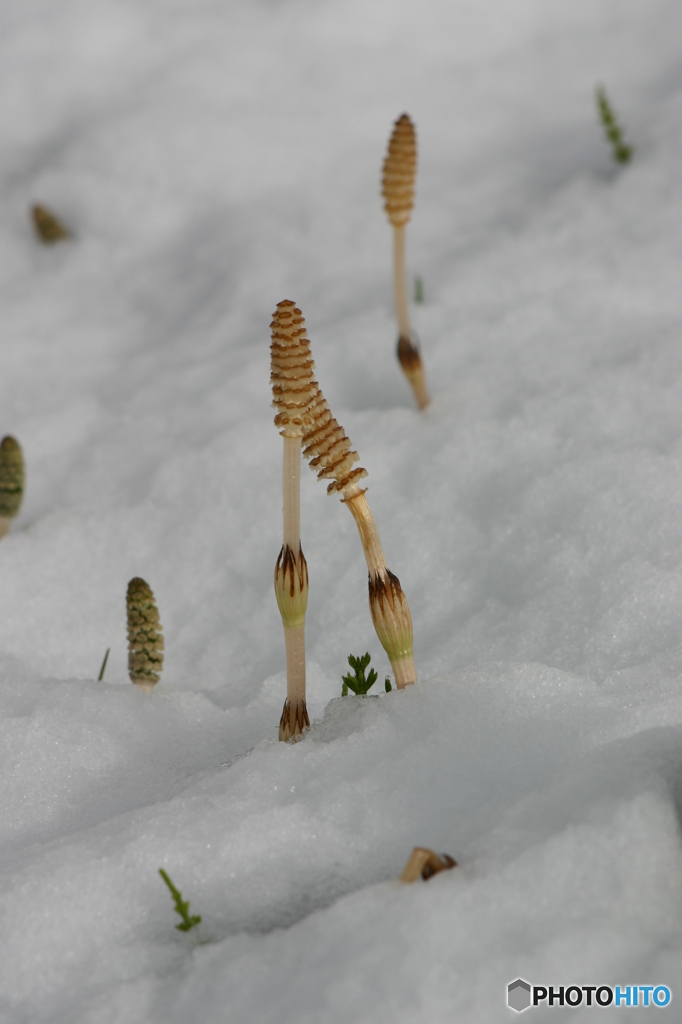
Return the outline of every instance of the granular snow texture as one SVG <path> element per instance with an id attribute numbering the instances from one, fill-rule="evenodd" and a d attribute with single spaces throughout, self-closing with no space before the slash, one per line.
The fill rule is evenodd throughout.
<path id="1" fill-rule="evenodd" d="M 667 984 L 674 992 L 666 1019 L 682 1021 L 682 295 L 682 6 L 674 0 L 578 0 L 561 6 L 536 0 L 334 0 L 5 0 L 0 6 L 0 434 L 18 438 L 26 455 L 26 501 L 0 547 L 1 848 L 0 1019 L 7 1024 L 385 1024 L 487 1024 L 507 1019 L 506 984 L 519 976 L 536 985 Z M 386 556 L 411 602 L 419 684 L 385 694 L 389 665 L 371 626 L 364 559 L 351 516 L 303 468 L 300 530 L 311 577 L 306 632 L 310 731 L 296 746 L 276 742 L 285 686 L 283 633 L 271 582 L 281 539 L 281 447 L 269 402 L 269 319 L 284 297 L 302 307 L 323 392 L 359 453 Z M 395 358 L 390 229 L 380 204 L 380 170 L 392 123 L 404 109 L 416 121 L 419 149 L 416 208 L 407 230 L 408 279 L 423 278 L 425 301 L 410 308 L 434 402 L 419 414 Z M 155 592 L 167 646 L 162 679 L 150 696 L 128 683 L 124 593 L 131 577 L 142 576 Z M 627 167 L 616 167 L 597 117 L 594 87 L 603 82 L 635 156 Z M 460 866 L 409 887 L 396 881 L 414 845 L 450 853 Z M 378 696 L 340 698 L 347 655 L 371 652 Z M 49 248 L 38 243 L 28 213 L 34 202 L 54 209 L 73 237 Z M 164 867 L 203 923 L 182 934 L 158 868 Z M 627 1020 L 639 1011 L 580 1007 L 575 1016 Z M 95 681 L 107 646 L 112 649 L 103 683 Z M 532 1019 L 564 1019 L 548 1007 Z"/>

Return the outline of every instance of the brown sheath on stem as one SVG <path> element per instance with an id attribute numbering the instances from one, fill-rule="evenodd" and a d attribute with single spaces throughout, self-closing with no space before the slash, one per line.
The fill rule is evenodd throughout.
<path id="1" fill-rule="evenodd" d="M 405 263 L 405 229 L 413 208 L 417 158 L 416 135 L 413 123 L 407 114 L 402 114 L 395 123 L 383 167 L 382 188 L 385 210 L 392 225 L 394 234 L 393 263 L 394 294 L 399 336 L 397 351 L 399 362 L 411 385 L 419 408 L 424 409 L 430 401 L 420 354 L 412 339 L 409 316 Z"/>
<path id="2" fill-rule="evenodd" d="M 279 728 L 279 740 L 287 741 L 301 734 L 309 725 L 306 703 L 305 650 L 305 617 L 308 595 L 308 572 L 306 560 L 299 545 L 297 558 L 287 543 L 280 552 L 275 569 L 275 591 L 284 629 L 287 672 L 287 693 Z M 300 442 L 297 456 L 300 462 Z"/>
<path id="3" fill-rule="evenodd" d="M 410 336 L 400 335 L 397 344 L 397 356 L 404 373 L 412 387 L 415 398 L 420 409 L 426 408 L 430 402 L 423 365 L 419 349 L 413 342 Z"/>
<path id="4" fill-rule="evenodd" d="M 283 544 L 275 568 L 275 592 L 284 628 L 287 671 L 287 693 L 279 729 L 279 739 L 283 741 L 295 739 L 310 726 L 306 707 L 305 646 L 305 616 L 308 594 L 308 572 L 300 541 L 300 467 L 302 436 L 310 422 L 309 407 L 318 389 L 313 377 L 314 365 L 301 311 L 289 299 L 278 304 L 271 325 L 271 381 L 273 393 L 273 404 L 278 410 L 274 421 L 283 438 Z"/>

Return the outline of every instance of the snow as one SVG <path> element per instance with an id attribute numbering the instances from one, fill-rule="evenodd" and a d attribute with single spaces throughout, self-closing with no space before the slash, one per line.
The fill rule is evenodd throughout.
<path id="1" fill-rule="evenodd" d="M 22 511 L 0 546 L 0 659 L 1 743 L 0 1019 L 9 1024 L 281 1022 L 495 1022 L 506 1018 L 506 984 L 520 976 L 535 984 L 669 984 L 674 994 L 666 1019 L 679 1020 L 682 944 L 682 454 L 681 7 L 673 0 L 488 1 L 216 0 L 6 0 L 0 7 L 0 268 L 1 320 L 0 435 L 16 435 L 25 451 L 28 485 Z M 419 684 L 385 695 L 381 681 L 390 669 L 368 616 L 365 563 L 351 516 L 305 469 L 302 478 L 302 541 L 310 572 L 307 634 L 309 735 L 295 746 L 276 742 L 285 685 L 283 635 L 271 580 L 281 540 L 281 452 L 269 396 L 269 320 L 279 300 L 292 297 L 305 314 L 321 388 L 360 455 L 384 550 L 411 603 Z M 395 360 L 389 230 L 377 192 L 390 123 L 405 109 L 415 118 L 420 146 L 416 207 L 407 235 L 409 274 L 423 277 L 425 303 L 411 307 L 434 403 L 420 415 Z M 124 593 L 132 576 L 143 576 L 155 591 L 167 646 L 162 681 L 149 696 L 128 683 Z M 636 156 L 616 169 L 595 117 L 594 85 L 603 82 Z M 452 854 L 460 866 L 409 887 L 396 881 L 414 845 Z M 340 698 L 347 654 L 371 651 L 379 696 Z M 37 244 L 27 215 L 34 201 L 50 206 L 75 237 L 50 249 Z M 157 868 L 164 867 L 203 922 L 183 935 Z M 628 1019 L 636 1010 L 574 1012 L 575 1018 Z M 104 682 L 95 682 L 106 647 L 112 647 Z M 571 1013 L 533 1009 L 533 1020 Z"/>

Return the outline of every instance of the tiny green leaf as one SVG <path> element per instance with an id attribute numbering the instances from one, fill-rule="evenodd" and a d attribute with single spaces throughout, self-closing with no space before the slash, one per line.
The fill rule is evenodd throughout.
<path id="1" fill-rule="evenodd" d="M 175 886 L 170 878 L 164 869 L 159 869 L 159 873 L 167 886 L 174 900 L 176 913 L 182 918 L 182 922 L 175 925 L 177 930 L 188 931 L 200 923 L 202 919 L 200 915 L 189 916 L 189 912 L 190 900 L 183 901 L 181 893 Z"/>
<path id="2" fill-rule="evenodd" d="M 392 688 L 391 681 L 390 683 L 390 679 L 387 675 L 385 678 L 385 689 L 386 693 L 391 692 Z"/>
<path id="3" fill-rule="evenodd" d="M 98 681 L 102 681 L 103 679 L 110 651 L 110 648 L 107 648 L 101 667 L 98 678 Z"/>
<path id="4" fill-rule="evenodd" d="M 353 675 L 349 674 L 342 677 L 343 681 L 342 696 L 346 696 L 349 688 L 355 695 L 365 695 L 373 685 L 377 678 L 377 673 L 374 669 L 370 669 L 368 677 L 365 676 L 365 671 L 368 666 L 371 659 L 371 657 L 368 651 L 364 656 L 358 657 L 351 655 L 348 656 L 348 663 L 354 671 Z"/>

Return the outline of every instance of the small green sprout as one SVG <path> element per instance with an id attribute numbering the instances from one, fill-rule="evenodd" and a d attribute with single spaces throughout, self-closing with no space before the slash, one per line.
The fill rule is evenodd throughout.
<path id="1" fill-rule="evenodd" d="M 103 680 L 104 675 L 110 651 L 110 648 L 107 648 L 101 667 L 98 678 L 98 682 Z"/>
<path id="2" fill-rule="evenodd" d="M 369 676 L 365 679 L 365 671 L 371 659 L 368 651 L 364 656 L 355 658 L 353 655 L 348 656 L 348 663 L 354 671 L 353 675 L 350 674 L 343 676 L 342 696 L 346 696 L 349 689 L 357 695 L 365 695 L 373 685 L 377 678 L 377 673 L 374 669 L 370 669 Z"/>
<path id="3" fill-rule="evenodd" d="M 189 911 L 190 901 L 183 901 L 180 891 L 176 888 L 168 875 L 164 869 L 159 869 L 159 873 L 170 891 L 175 903 L 175 912 L 182 918 L 182 922 L 175 925 L 175 929 L 187 932 L 200 923 L 202 919 L 200 915 L 189 916 Z"/>
<path id="4" fill-rule="evenodd" d="M 390 683 L 390 679 L 387 675 L 385 678 L 385 692 L 391 692 L 392 688 L 391 681 Z"/>
<path id="5" fill-rule="evenodd" d="M 603 86 L 596 86 L 596 98 L 599 115 L 607 137 L 612 147 L 612 154 L 615 161 L 624 164 L 632 158 L 633 148 L 624 143 L 622 132 L 607 97 L 606 92 Z"/>

